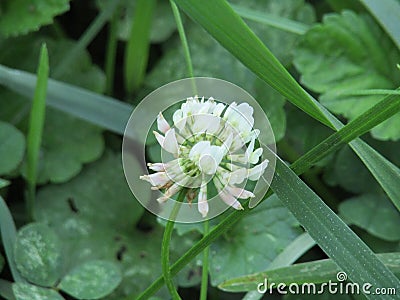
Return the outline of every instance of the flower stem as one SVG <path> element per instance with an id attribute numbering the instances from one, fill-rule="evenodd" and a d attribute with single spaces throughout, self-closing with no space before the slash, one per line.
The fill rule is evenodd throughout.
<path id="1" fill-rule="evenodd" d="M 170 243 L 173 230 L 175 222 L 175 219 L 179 211 L 182 202 L 186 194 L 186 189 L 182 189 L 171 212 L 170 217 L 166 225 L 163 238 L 161 250 L 162 270 L 163 275 L 165 283 L 170 293 L 173 300 L 179 300 L 181 299 L 176 289 L 172 279 L 170 268 Z"/>
<path id="2" fill-rule="evenodd" d="M 119 12 L 119 7 L 117 7 L 116 11 L 109 22 L 108 43 L 107 42 L 106 57 L 105 67 L 106 79 L 106 95 L 112 95 L 113 89 L 114 78 L 115 70 L 115 64 L 117 45 L 118 41 L 117 32 Z"/>
<path id="3" fill-rule="evenodd" d="M 209 246 L 204 249 L 203 253 L 202 272 L 202 276 L 200 294 L 200 300 L 205 300 L 207 299 L 208 279 L 209 259 Z M 204 223 L 204 232 L 203 236 L 204 236 L 208 235 L 209 231 L 209 222 L 207 219 Z"/>

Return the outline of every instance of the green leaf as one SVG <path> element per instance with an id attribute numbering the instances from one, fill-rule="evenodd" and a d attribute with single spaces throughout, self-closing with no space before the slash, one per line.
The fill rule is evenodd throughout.
<path id="1" fill-rule="evenodd" d="M 15 261 L 14 253 L 14 249 L 17 233 L 14 221 L 10 212 L 3 198 L 0 195 L 0 230 L 2 243 L 6 254 L 8 265 L 11 271 L 12 276 L 15 282 L 21 282 L 23 283 L 27 281 L 22 277 L 17 268 Z"/>
<path id="2" fill-rule="evenodd" d="M 38 30 L 41 26 L 53 23 L 52 22 L 54 17 L 69 10 L 69 0 L 58 0 L 56 1 L 40 0 L 33 2 L 25 0 L 10 0 L 3 4 L 2 5 L 2 11 L 0 19 L 0 34 L 7 36 L 12 36 L 29 33 L 27 32 Z"/>
<path id="3" fill-rule="evenodd" d="M 397 46 L 398 49 L 400 49 L 400 30 L 398 26 L 398 21 L 400 18 L 400 3 L 395 0 L 384 0 L 379 2 L 379 5 L 376 1 L 366 0 L 359 0 L 370 12 L 376 19 L 385 30 Z"/>
<path id="4" fill-rule="evenodd" d="M 48 181 L 57 182 L 63 182 L 73 177 L 81 170 L 82 164 L 99 158 L 104 148 L 101 129 L 49 108 L 46 114 L 46 120 L 43 135 L 40 159 L 38 170 L 38 182 L 43 183 Z M 67 72 L 62 75 L 62 79 L 100 92 L 104 89 L 104 76 L 100 69 L 91 64 L 87 51 L 81 50 L 73 62 L 69 64 Z M 40 46 L 43 38 L 30 36 L 5 40 L 13 45 L 0 59 L 8 64 L 16 65 L 28 71 L 37 68 L 33 62 L 37 60 L 34 55 L 39 55 Z M 0 106 L 6 109 L 0 113 L 0 117 L 20 124 L 22 128 L 27 127 L 24 116 L 30 104 L 22 97 L 17 97 L 11 93 L 3 93 L 0 102 Z M 55 41 L 51 39 L 46 39 L 52 66 L 56 66 L 70 50 L 74 49 L 75 43 L 67 40 Z M 32 100 L 32 93 L 28 92 L 24 94 Z M 18 51 L 23 60 L 12 52 Z M 70 97 L 74 95 L 64 93 L 64 97 Z M 46 98 L 50 99 L 50 87 Z M 82 95 L 75 100 L 81 102 Z M 36 81 L 30 82 L 35 87 Z M 85 140 L 84 144 L 81 139 Z M 27 172 L 23 169 L 23 173 Z"/>
<path id="5" fill-rule="evenodd" d="M 303 284 L 304 283 L 321 283 L 330 281 L 334 282 L 338 282 L 337 277 L 337 273 L 342 271 L 333 260 L 326 259 L 310 262 L 297 264 L 287 267 L 271 270 L 242 277 L 231 279 L 224 282 L 219 287 L 226 291 L 235 292 L 256 290 L 258 284 L 264 282 L 265 278 L 268 278 L 268 283 L 283 283 L 288 285 L 291 283 Z M 379 259 L 391 270 L 396 274 L 400 274 L 400 253 L 387 253 L 385 254 L 378 254 Z M 363 282 L 359 287 L 362 287 Z"/>
<path id="6" fill-rule="evenodd" d="M 15 245 L 14 254 L 17 267 L 22 276 L 23 276 L 32 283 L 43 286 L 51 287 L 57 282 L 61 275 L 62 260 L 61 249 L 61 242 L 55 232 L 45 224 L 39 223 L 32 223 L 23 227 L 18 233 Z"/>
<path id="7" fill-rule="evenodd" d="M 353 193 L 378 192 L 380 188 L 376 181 L 363 163 L 357 159 L 357 155 L 351 151 L 352 150 L 347 145 L 343 149 L 339 150 L 336 156 L 328 170 L 324 175 L 326 182 L 331 185 L 338 185 L 348 191 Z"/>
<path id="8" fill-rule="evenodd" d="M 100 157 L 104 149 L 104 143 L 101 129 L 76 118 L 70 115 L 49 109 L 47 113 L 45 127 L 44 125 L 43 139 L 41 147 L 41 152 L 38 169 L 38 182 L 43 183 L 49 180 L 55 183 L 65 182 L 78 174 L 81 170 L 83 164 L 96 160 Z M 22 173 L 25 174 L 25 169 Z"/>
<path id="9" fill-rule="evenodd" d="M 230 230 L 223 236 L 210 246 L 210 266 L 211 284 L 217 285 L 226 279 L 263 270 L 272 262 L 277 255 L 281 253 L 286 246 L 298 236 L 301 231 L 297 222 L 291 214 L 282 204 L 276 196 L 272 196 L 268 200 L 263 202 L 256 210 L 243 218 Z"/>
<path id="10" fill-rule="evenodd" d="M 156 4 L 156 0 L 136 0 L 136 6 L 135 13 L 133 17 L 132 26 L 129 38 L 125 48 L 124 69 L 125 88 L 128 94 L 130 95 L 140 87 L 144 78 L 147 67 L 150 43 L 149 39 L 151 22 L 153 14 Z"/>
<path id="11" fill-rule="evenodd" d="M 0 155 L 1 159 L 0 170 L 0 174 L 6 174 L 16 169 L 21 162 L 24 156 L 25 146 L 25 140 L 24 136 L 20 131 L 10 124 L 5 122 L 0 121 Z"/>
<path id="12" fill-rule="evenodd" d="M 299 177 L 278 158 L 276 162 L 275 176 L 271 184 L 272 189 L 321 248 L 349 277 L 354 282 L 362 283 L 367 282 L 378 287 L 395 286 L 399 285 L 399 281 L 382 263 L 376 256 L 361 240 L 355 233 L 351 231 L 341 219 L 304 183 L 299 178 Z M 378 299 L 376 294 L 373 299 Z M 367 297 L 372 299 L 368 294 Z"/>
<path id="13" fill-rule="evenodd" d="M 29 284 L 21 283 L 15 283 L 17 284 L 13 284 L 13 289 L 16 300 L 30 300 L 34 299 L 47 300 L 64 300 L 64 298 L 56 291 L 52 289 L 45 288 Z"/>
<path id="14" fill-rule="evenodd" d="M 140 204 L 133 196 L 125 180 L 122 168 L 121 156 L 107 152 L 100 160 L 90 165 L 82 171 L 80 175 L 68 182 L 63 184 L 47 186 L 39 191 L 37 198 L 37 204 L 35 210 L 35 218 L 51 224 L 59 224 L 58 220 L 68 217 L 79 216 L 89 220 L 111 226 L 126 228 L 133 226 L 139 219 L 144 210 Z M 143 189 L 143 197 L 150 197 L 150 189 Z M 131 160 L 135 164 L 131 168 L 136 168 L 140 173 L 141 167 L 135 160 Z"/>
<path id="15" fill-rule="evenodd" d="M 339 208 L 339 212 L 341 216 L 347 223 L 356 225 L 364 229 L 371 234 L 381 238 L 381 239 L 389 241 L 396 241 L 400 240 L 400 214 L 384 195 L 376 194 L 367 194 L 352 198 L 351 198 L 340 204 Z"/>
<path id="16" fill-rule="evenodd" d="M 325 16 L 322 23 L 315 26 L 301 37 L 299 45 L 295 50 L 294 64 L 301 73 L 301 81 L 310 89 L 321 94 L 320 101 L 331 110 L 348 118 L 353 119 L 365 111 L 377 102 L 381 96 L 375 95 L 358 96 L 344 94 L 355 89 L 394 88 L 399 86 L 400 82 L 396 65 L 400 60 L 399 52 L 376 24 L 367 16 L 360 16 L 350 11 L 345 11 L 341 14 L 333 14 Z M 400 139 L 398 128 L 400 121 L 400 113 L 372 129 L 372 134 L 375 138 L 385 140 L 395 140 Z"/>
<path id="17" fill-rule="evenodd" d="M 176 0 L 175 2 L 192 18 L 212 34 L 215 39 L 232 54 L 240 59 L 242 63 L 255 73 L 259 77 L 266 82 L 301 109 L 326 125 L 331 127 L 331 123 L 312 98 L 303 90 L 272 53 L 250 29 L 232 9 L 226 1 L 220 0 L 209 0 L 198 2 L 194 0 Z"/>
<path id="18" fill-rule="evenodd" d="M 88 262 L 77 267 L 71 271 L 64 277 L 62 279 L 59 285 L 59 288 L 77 299 L 99 299 L 108 295 L 119 285 L 122 279 L 121 270 L 114 262 L 98 260 Z"/>

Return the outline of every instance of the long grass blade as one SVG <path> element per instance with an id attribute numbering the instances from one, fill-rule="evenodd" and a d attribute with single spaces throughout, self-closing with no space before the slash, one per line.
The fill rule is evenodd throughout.
<path id="1" fill-rule="evenodd" d="M 263 12 L 262 13 L 258 11 L 247 8 L 240 5 L 235 5 L 231 4 L 231 6 L 240 17 L 263 24 L 282 30 L 300 35 L 304 34 L 310 27 L 309 25 L 299 22 L 285 18 Z"/>
<path id="2" fill-rule="evenodd" d="M 295 105 L 314 118 L 320 121 L 327 126 L 332 127 L 331 123 L 324 114 L 318 107 L 315 100 L 309 96 L 271 52 L 234 11 L 230 5 L 224 0 L 205 0 L 201 1 L 191 0 L 175 0 L 179 7 L 211 34 L 219 43 L 235 56 L 246 66 L 262 79 L 291 101 Z"/>
<path id="3" fill-rule="evenodd" d="M 48 83 L 47 98 L 47 105 L 71 114 L 77 117 L 114 132 L 122 135 L 124 131 L 127 122 L 133 109 L 133 106 L 109 97 L 94 93 L 90 91 L 71 85 L 54 80 L 49 79 Z M 25 96 L 31 100 L 36 84 L 36 76 L 30 73 L 5 67 L 0 65 L 0 84 L 3 85 L 17 93 Z"/>
<path id="4" fill-rule="evenodd" d="M 150 41 L 150 32 L 153 14 L 156 3 L 156 0 L 137 0 L 136 3 L 134 16 L 129 39 L 126 46 L 124 63 L 125 65 L 124 73 L 125 77 L 125 89 L 130 96 L 141 84 L 143 80 L 147 66 Z"/>
<path id="5" fill-rule="evenodd" d="M 37 168 L 38 164 L 40 147 L 42 138 L 42 134 L 45 120 L 46 100 L 47 84 L 49 72 L 49 59 L 46 45 L 44 44 L 41 48 L 39 63 L 37 73 L 37 81 L 31 109 L 28 132 L 27 139 L 27 181 L 28 185 L 27 206 L 27 212 L 30 219 L 33 219 L 33 210 L 37 176 Z"/>
<path id="6" fill-rule="evenodd" d="M 292 283 L 300 284 L 307 283 L 321 283 L 330 281 L 334 282 L 338 282 L 337 275 L 342 270 L 330 259 L 316 261 L 298 264 L 288 267 L 272 269 L 262 272 L 228 280 L 219 285 L 219 288 L 229 292 L 252 291 L 257 290 L 257 285 L 260 283 L 264 283 L 266 278 L 268 279 L 268 283 L 284 283 L 288 285 Z M 387 253 L 383 254 L 377 254 L 378 258 L 394 273 L 400 275 L 400 253 Z"/>
<path id="7" fill-rule="evenodd" d="M 9 185 L 10 183 L 10 182 L 1 178 L 0 179 L 0 189 L 5 187 Z"/>

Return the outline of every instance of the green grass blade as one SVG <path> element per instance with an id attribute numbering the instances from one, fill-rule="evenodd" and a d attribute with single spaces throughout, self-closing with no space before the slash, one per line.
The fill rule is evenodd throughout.
<path id="1" fill-rule="evenodd" d="M 49 70 L 49 59 L 46 45 L 44 44 L 41 48 L 39 63 L 37 73 L 37 81 L 31 109 L 27 139 L 27 170 L 26 177 L 28 185 L 27 206 L 27 212 L 30 219 L 33 219 L 33 208 L 34 204 L 38 161 L 43 129 L 45 120 L 46 100 L 46 95 Z"/>
<path id="2" fill-rule="evenodd" d="M 119 18 L 119 14 L 120 10 L 118 8 L 109 22 L 108 38 L 107 43 L 105 63 L 105 67 L 104 67 L 106 75 L 106 95 L 112 95 L 114 87 L 114 79 L 115 71 L 116 55 L 118 43 L 118 38 L 117 34 Z"/>
<path id="3" fill-rule="evenodd" d="M 399 24 L 400 16 L 400 2 L 395 0 L 383 0 L 379 1 L 373 0 L 359 0 L 370 12 L 391 38 L 396 45 L 399 50 L 400 48 L 400 28 Z"/>
<path id="4" fill-rule="evenodd" d="M 337 130 L 343 127 L 343 124 L 337 119 L 318 102 L 305 92 L 302 88 L 273 55 L 270 51 L 232 9 L 226 1 L 222 0 L 205 0 L 200 2 L 195 0 L 174 0 L 187 14 L 209 32 L 216 40 L 236 57 L 253 72 L 283 95 L 292 103 L 300 108 L 311 116 L 325 124 Z M 374 155 L 368 150 L 368 146 L 357 140 L 349 144 L 352 148 L 359 156 L 382 187 L 389 196 L 393 202 L 399 202 L 392 185 L 394 182 L 397 187 L 400 183 L 400 177 L 396 176 L 389 182 L 382 180 L 395 173 L 390 163 L 382 156 Z M 384 175 L 376 173 L 381 171 Z"/>
<path id="5" fill-rule="evenodd" d="M 183 9 L 187 14 L 209 32 L 218 42 L 235 56 L 246 66 L 262 79 L 278 91 L 299 108 L 324 124 L 331 127 L 331 123 L 318 107 L 315 100 L 307 94 L 270 51 L 233 10 L 229 4 L 223 0 L 205 0 L 201 1 L 191 0 L 175 0 L 179 7 Z"/>
<path id="6" fill-rule="evenodd" d="M 14 221 L 10 212 L 3 198 L 0 195 L 0 230 L 2 242 L 6 254 L 8 265 L 11 271 L 11 273 L 15 282 L 22 282 L 26 283 L 26 281 L 20 274 L 17 269 L 14 258 L 14 246 L 16 238 L 17 233 Z"/>
<path id="7" fill-rule="evenodd" d="M 150 42 L 150 32 L 154 8 L 156 4 L 156 0 L 138 0 L 136 3 L 130 35 L 125 52 L 125 62 L 124 60 L 125 67 L 124 72 L 125 78 L 125 89 L 130 96 L 141 84 L 144 78 L 147 65 Z"/>
<path id="8" fill-rule="evenodd" d="M 376 287 L 395 287 L 400 286 L 400 282 L 364 243 L 305 183 L 301 181 L 297 175 L 282 161 L 278 158 L 276 163 L 275 176 L 270 186 L 283 203 L 289 208 L 296 218 L 329 257 L 333 259 L 338 266 L 345 272 L 352 281 L 361 284 L 367 282 Z M 377 295 L 365 295 L 369 299 L 386 299 Z"/>
<path id="9" fill-rule="evenodd" d="M 108 1 L 107 7 L 100 13 L 86 30 L 80 38 L 78 42 L 72 50 L 63 59 L 60 64 L 56 67 L 52 73 L 52 77 L 60 77 L 69 67 L 69 66 L 76 56 L 84 49 L 85 49 L 96 36 L 111 17 L 121 1 L 121 0 Z"/>
<path id="10" fill-rule="evenodd" d="M 342 270 L 337 266 L 333 260 L 327 259 L 293 265 L 289 267 L 267 270 L 267 271 L 245 276 L 228 280 L 218 286 L 220 289 L 231 292 L 250 291 L 257 290 L 258 283 L 264 282 L 265 278 L 268 278 L 268 282 L 280 283 L 284 283 L 288 285 L 292 283 L 302 284 L 305 283 L 321 283 L 330 281 L 334 282 L 338 282 L 336 275 Z M 377 255 L 384 265 L 394 273 L 400 275 L 400 253 L 386 253 Z"/>
<path id="11" fill-rule="evenodd" d="M 47 98 L 47 105 L 71 114 L 77 117 L 119 134 L 123 134 L 127 122 L 133 109 L 133 106 L 109 97 L 98 94 L 72 85 L 49 79 L 48 83 Z M 18 70 L 11 69 L 0 65 L 0 84 L 3 85 L 19 94 L 24 95 L 30 100 L 34 91 L 36 82 L 36 76 L 30 73 Z"/>
<path id="12" fill-rule="evenodd" d="M 231 4 L 231 6 L 240 17 L 263 24 L 282 30 L 300 35 L 304 34 L 310 27 L 309 25 L 274 15 L 263 12 L 262 13 L 258 11 L 247 8 L 239 5 L 235 5 Z"/>

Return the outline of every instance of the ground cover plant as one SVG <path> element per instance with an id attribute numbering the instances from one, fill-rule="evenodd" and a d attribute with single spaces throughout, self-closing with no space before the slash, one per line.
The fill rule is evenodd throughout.
<path id="1" fill-rule="evenodd" d="M 1 238 L 0 265 L 0 299 L 262 299 L 400 299 L 400 128 L 400 0 L 326 0 L 322 1 L 290 0 L 128 0 L 52 1 L 3 0 L 0 4 L 0 228 Z M 191 224 L 182 224 L 164 220 L 147 211 L 134 196 L 125 180 L 121 151 L 124 131 L 130 115 L 146 95 L 163 85 L 176 80 L 196 76 L 220 78 L 238 85 L 250 93 L 268 117 L 275 137 L 277 153 L 276 164 L 270 188 L 254 208 L 249 197 L 215 218 Z M 146 162 L 160 162 L 160 146 L 155 138 L 148 138 L 145 147 Z M 327 282 L 339 285 L 351 283 L 362 287 L 359 293 L 324 289 Z M 143 182 L 139 193 L 146 199 L 152 198 L 151 185 Z M 147 171 L 138 158 L 131 161 L 132 168 L 144 175 Z M 304 284 L 315 284 L 316 291 L 290 291 Z M 172 113 L 165 113 L 165 121 L 174 124 Z M 208 211 L 203 205 L 198 212 L 205 216 Z M 187 196 L 197 206 L 197 196 Z M 176 199 L 181 201 L 186 196 L 182 191 Z M 284 291 L 277 287 L 279 283 L 287 285 Z M 140 141 L 132 136 L 133 146 Z"/>

